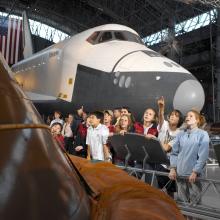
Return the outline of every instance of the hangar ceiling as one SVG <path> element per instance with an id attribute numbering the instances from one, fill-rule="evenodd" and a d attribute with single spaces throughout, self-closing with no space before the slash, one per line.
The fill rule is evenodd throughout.
<path id="1" fill-rule="evenodd" d="M 209 10 L 216 1 L 200 0 L 58 0 L 0 0 L 0 11 L 3 11 L 20 15 L 22 10 L 27 10 L 30 18 L 45 23 L 62 31 L 70 35 L 92 27 L 108 23 L 117 23 L 127 25 L 134 29 L 143 37 L 147 36 L 160 30 L 169 27 L 172 19 L 175 18 L 175 22 L 180 22 Z M 210 4 L 203 4 L 200 2 L 207 2 Z"/>

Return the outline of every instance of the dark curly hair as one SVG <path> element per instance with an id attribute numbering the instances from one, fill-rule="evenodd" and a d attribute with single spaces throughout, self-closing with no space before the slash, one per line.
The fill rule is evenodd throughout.
<path id="1" fill-rule="evenodd" d="M 168 116 L 169 119 L 172 113 L 175 113 L 176 116 L 176 113 L 179 117 L 179 120 L 177 126 L 177 128 L 181 127 L 182 123 L 183 125 L 184 120 L 184 116 L 183 115 L 179 110 L 175 109 L 171 112 L 170 113 Z"/>

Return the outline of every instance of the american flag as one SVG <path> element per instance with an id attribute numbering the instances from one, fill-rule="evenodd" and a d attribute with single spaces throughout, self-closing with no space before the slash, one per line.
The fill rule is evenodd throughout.
<path id="1" fill-rule="evenodd" d="M 5 18 L 0 19 L 0 51 L 9 65 L 11 65 L 19 61 L 22 57 L 22 23 L 21 19 L 11 18 L 9 17 L 8 19 L 3 22 L 3 25 L 1 24 L 2 22 Z"/>

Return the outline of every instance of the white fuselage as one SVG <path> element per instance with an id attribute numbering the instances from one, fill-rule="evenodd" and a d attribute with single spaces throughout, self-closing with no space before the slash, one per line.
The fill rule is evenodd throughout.
<path id="1" fill-rule="evenodd" d="M 69 102 L 73 101 L 77 71 L 79 65 L 85 66 L 96 70 L 111 74 L 116 74 L 117 78 L 114 82 L 115 86 L 118 82 L 120 88 L 126 87 L 127 89 L 131 88 L 133 84 L 125 76 L 124 78 L 117 76 L 125 72 L 130 73 L 129 77 L 132 79 L 136 74 L 141 72 L 145 73 L 145 78 L 142 80 L 146 80 L 148 72 L 155 73 L 155 80 L 160 81 L 161 73 L 163 74 L 169 72 L 169 76 L 176 77 L 178 74 L 191 75 L 188 71 L 173 61 L 149 49 L 143 44 L 124 40 L 114 39 L 94 44 L 90 43 L 87 39 L 96 32 L 110 32 L 125 31 L 137 36 L 139 35 L 133 30 L 125 26 L 119 25 L 109 24 L 90 29 L 52 46 L 14 65 L 12 69 L 15 73 L 15 77 L 29 95 L 34 100 L 55 100 L 59 98 Z M 196 105 L 201 109 L 204 102 L 204 96 Z M 203 90 L 199 92 L 198 96 L 204 95 Z M 158 98 L 159 93 L 155 94 L 155 98 Z M 116 107 L 120 105 L 120 103 L 115 103 Z M 103 85 L 104 89 L 109 85 Z M 164 95 L 162 91 L 160 95 Z M 175 104 L 172 105 L 176 108 Z M 199 87 L 197 90 L 201 90 Z M 175 93 L 173 97 L 175 99 Z"/>

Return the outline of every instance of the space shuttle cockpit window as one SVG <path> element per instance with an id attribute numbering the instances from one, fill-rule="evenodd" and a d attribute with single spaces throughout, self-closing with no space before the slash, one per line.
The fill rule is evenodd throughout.
<path id="1" fill-rule="evenodd" d="M 115 40 L 126 41 L 133 42 L 141 44 L 144 44 L 140 37 L 140 36 L 137 35 L 131 32 L 127 31 L 97 31 L 93 33 L 87 38 L 87 40 L 88 42 L 94 45 L 96 44 L 103 43 L 109 41 Z"/>
<path id="2" fill-rule="evenodd" d="M 133 42 L 141 44 L 144 44 L 140 37 L 137 35 L 128 31 L 118 31 L 116 32 L 115 30 L 114 35 L 116 40 L 120 40 Z"/>
<path id="3" fill-rule="evenodd" d="M 126 41 L 126 39 L 124 35 L 123 36 L 123 32 L 114 32 L 115 38 L 118 40 L 122 40 Z"/>
<path id="4" fill-rule="evenodd" d="M 125 36 L 127 41 L 135 42 L 140 44 L 144 44 L 140 37 L 137 35 L 128 31 L 124 31 L 123 33 Z"/>
<path id="5" fill-rule="evenodd" d="M 100 31 L 97 31 L 95 32 L 87 38 L 87 41 L 92 44 L 96 44 L 97 42 L 98 37 L 100 33 Z"/>
<path id="6" fill-rule="evenodd" d="M 103 32 L 98 41 L 100 43 L 101 43 L 112 40 L 112 33 L 110 32 Z"/>

